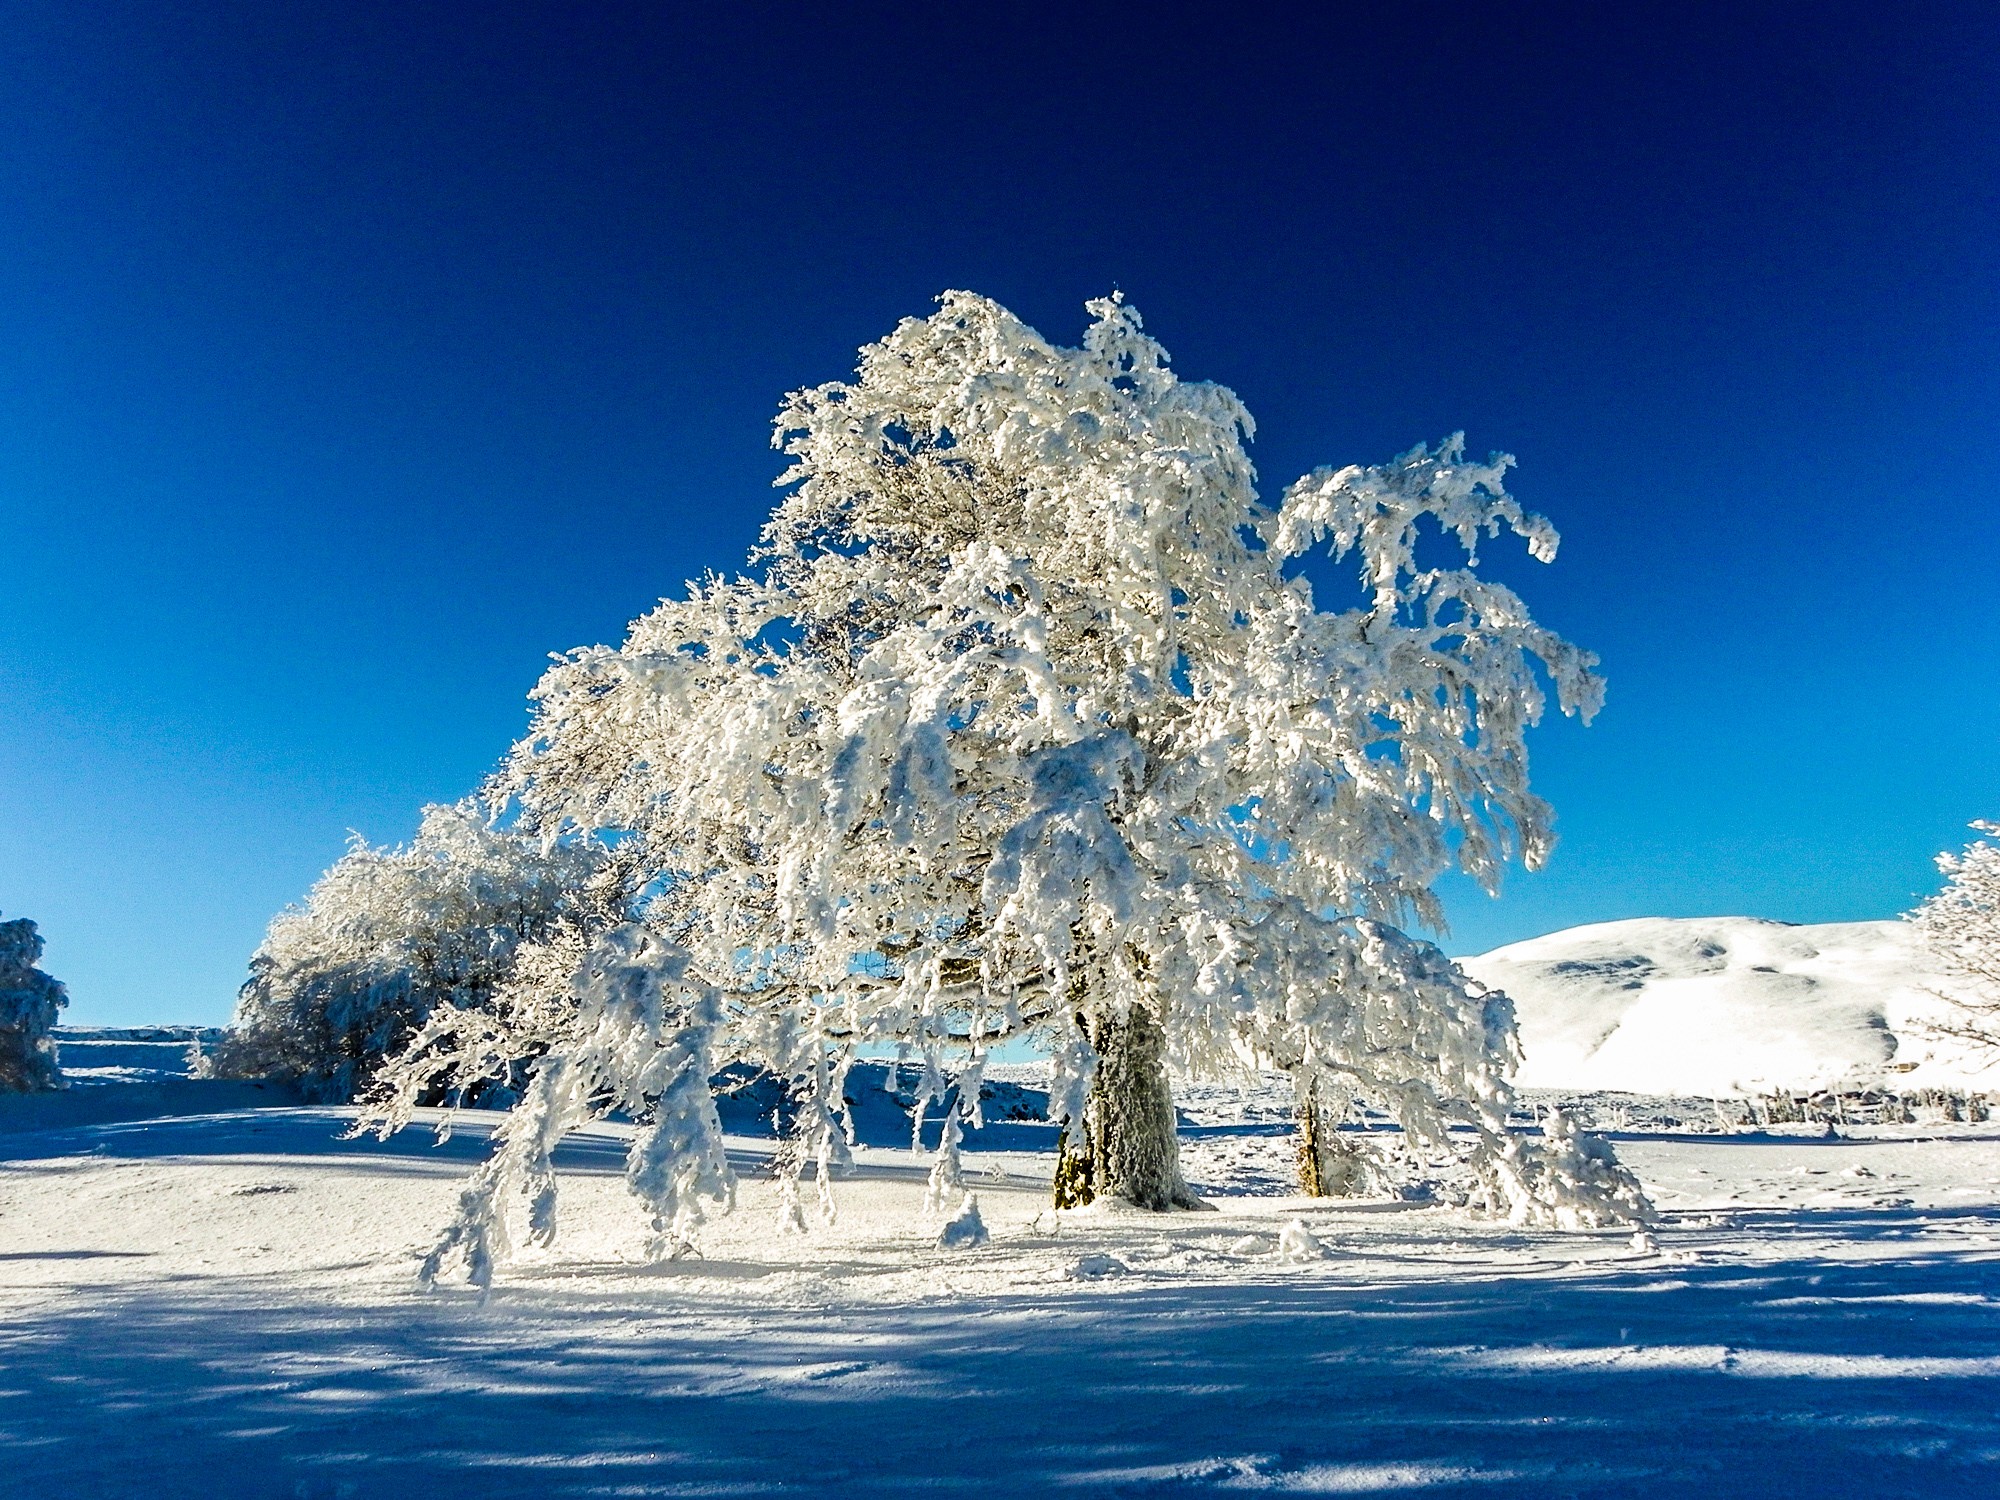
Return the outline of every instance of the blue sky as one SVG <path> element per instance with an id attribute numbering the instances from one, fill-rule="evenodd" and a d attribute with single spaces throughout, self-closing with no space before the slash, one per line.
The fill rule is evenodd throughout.
<path id="1" fill-rule="evenodd" d="M 1231 384 L 1255 412 L 1266 492 L 1320 462 L 1374 461 L 1463 427 L 1472 450 L 1517 453 L 1516 493 L 1565 533 L 1556 567 L 1500 560 L 1545 621 L 1603 655 L 1611 694 L 1597 725 L 1545 728 L 1534 763 L 1564 835 L 1548 871 L 1514 877 L 1500 902 L 1450 887 L 1454 952 L 1626 915 L 1745 913 L 1806 922 L 1892 916 L 1934 885 L 1929 856 L 2000 807 L 1993 434 L 2000 411 L 2000 12 L 1986 6 L 1373 7 L 1246 23 L 1215 7 L 1162 21 L 1131 7 L 586 8 L 0 3 L 0 536 L 0 912 L 37 918 L 78 1022 L 223 1019 L 268 915 L 301 894 L 354 828 L 377 842 L 408 836 L 422 804 L 469 790 L 525 725 L 525 695 L 548 652 L 604 639 L 692 573 L 737 564 L 771 500 L 768 421 L 786 388 L 843 376 L 857 348 L 950 286 L 987 292 L 1060 341 L 1078 335 L 1085 298 L 1122 287 L 1187 376 Z"/>

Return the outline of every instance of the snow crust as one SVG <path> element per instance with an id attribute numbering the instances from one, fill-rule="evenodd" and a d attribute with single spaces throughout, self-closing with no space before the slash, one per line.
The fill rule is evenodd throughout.
<path id="1" fill-rule="evenodd" d="M 1931 971 L 1914 928 L 1900 920 L 1799 926 L 1741 916 L 1699 919 L 1640 919 L 1576 927 L 1458 961 L 1480 983 L 1505 991 L 1513 999 L 1524 1055 L 1516 1083 L 1527 1089 L 1612 1090 L 1646 1094 L 1721 1097 L 1844 1086 L 1911 1089 L 2000 1086 L 2000 1054 L 1984 1055 L 1926 1030 L 1948 1012 L 1948 980 Z"/>

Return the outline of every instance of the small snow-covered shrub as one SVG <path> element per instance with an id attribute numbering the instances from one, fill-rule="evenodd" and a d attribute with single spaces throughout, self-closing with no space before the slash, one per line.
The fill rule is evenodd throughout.
<path id="1" fill-rule="evenodd" d="M 414 841 L 405 848 L 376 849 L 355 838 L 348 852 L 314 886 L 305 903 L 275 917 L 253 960 L 230 1031 L 208 1064 L 211 1077 L 285 1077 L 316 1101 L 345 1102 L 364 1090 L 387 1056 L 406 1046 L 435 1017 L 479 1016 L 491 1011 L 524 946 L 560 942 L 565 931 L 589 932 L 615 923 L 627 902 L 615 860 L 599 845 L 571 842 L 552 847 L 493 826 L 474 804 L 429 807 Z M 453 1082 L 490 1090 L 518 1081 L 509 1068 L 518 1055 L 481 1074 L 466 1073 Z"/>
<path id="2" fill-rule="evenodd" d="M 34 922 L 26 918 L 0 922 L 0 1091 L 30 1091 L 62 1087 L 52 1034 L 60 1009 L 67 1003 L 64 986 L 37 967 L 45 946 Z"/>

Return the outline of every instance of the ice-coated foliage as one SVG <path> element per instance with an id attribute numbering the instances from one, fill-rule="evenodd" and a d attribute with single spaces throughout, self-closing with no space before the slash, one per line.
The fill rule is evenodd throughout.
<path id="1" fill-rule="evenodd" d="M 1385 464 L 1319 469 L 1265 505 L 1246 451 L 1252 417 L 1225 387 L 1180 379 L 1119 298 L 1095 301 L 1081 348 L 1056 347 L 987 298 L 956 292 L 862 353 L 857 379 L 794 392 L 776 420 L 784 492 L 744 576 L 705 578 L 635 622 L 622 646 L 572 651 L 538 685 L 538 716 L 499 787 L 544 837 L 608 837 L 638 860 L 657 892 L 645 920 L 720 998 L 719 1056 L 760 1062 L 793 1082 L 800 1126 L 790 1168 L 839 1160 L 844 1064 L 861 1045 L 901 1044 L 942 1100 L 950 1067 L 1030 1033 L 1057 1059 L 1054 1112 L 1081 1130 L 1103 1106 L 1092 1078 L 1106 1037 L 1159 1032 L 1170 1065 L 1210 1076 L 1275 1063 L 1330 1101 L 1343 1090 L 1387 1104 L 1411 1132 L 1442 1151 L 1449 1126 L 1471 1126 L 1492 1208 L 1520 1221 L 1594 1223 L 1645 1214 L 1639 1187 L 1602 1151 L 1558 1130 L 1539 1143 L 1506 1132 L 1516 1045 L 1511 1008 L 1402 926 L 1443 920 L 1432 884 L 1454 865 L 1491 889 L 1510 857 L 1539 866 L 1552 845 L 1549 809 L 1529 790 L 1524 734 L 1548 704 L 1588 716 L 1602 697 L 1593 657 L 1537 624 L 1514 592 L 1475 571 L 1481 543 L 1510 532 L 1547 562 L 1557 536 L 1505 492 L 1508 457 L 1469 462 L 1456 435 Z M 1361 585 L 1355 608 L 1322 609 L 1300 568 L 1320 548 Z M 1162 1139 L 1135 1151 L 1162 1206 L 1182 1197 L 1167 1108 Z M 948 1126 L 932 1199 L 952 1196 L 956 1132 Z"/>
<path id="2" fill-rule="evenodd" d="M 37 967 L 45 946 L 32 919 L 0 920 L 0 1091 L 20 1092 L 61 1088 L 62 1084 L 52 1032 L 61 1009 L 67 1002 L 64 986 Z"/>
<path id="3" fill-rule="evenodd" d="M 455 1018 L 488 1015 L 524 944 L 560 943 L 567 931 L 599 930 L 620 919 L 626 901 L 610 856 L 598 845 L 577 842 L 551 847 L 493 826 L 474 803 L 427 808 L 417 836 L 407 847 L 379 849 L 357 839 L 315 885 L 304 904 L 276 916 L 251 964 L 231 1029 L 208 1066 L 214 1077 L 288 1077 L 312 1099 L 344 1102 L 365 1088 L 382 1062 L 434 1019 L 440 1032 Z M 449 1083 L 471 1089 L 510 1082 L 509 1065 L 534 1054 L 528 1015 L 511 1018 L 508 1044 L 483 1073 L 461 1060 Z"/>
<path id="4" fill-rule="evenodd" d="M 568 981 L 573 1006 L 563 1048 L 539 1061 L 524 1095 L 496 1134 L 496 1150 L 462 1194 L 459 1214 L 424 1262 L 422 1277 L 430 1282 L 453 1257 L 462 1260 L 470 1280 L 483 1286 L 511 1244 L 508 1206 L 525 1196 L 530 1242 L 545 1245 L 555 1233 L 556 1193 L 553 1152 L 568 1131 L 616 1109 L 642 1121 L 627 1153 L 627 1185 L 651 1214 L 655 1252 L 678 1255 L 691 1247 L 705 1197 L 726 1206 L 733 1202 L 734 1180 L 725 1155 L 710 1082 L 717 1065 L 713 1042 L 722 1015 L 719 994 L 692 972 L 688 956 L 634 922 L 612 930 L 593 943 Z M 408 1122 L 408 1091 L 373 1117 L 373 1127 L 385 1135 Z"/>
<path id="5" fill-rule="evenodd" d="M 1980 821 L 1970 825 L 1986 837 L 1974 840 L 1960 854 L 1942 853 L 1936 861 L 1946 880 L 1944 887 L 1910 914 L 1939 969 L 1953 981 L 1951 993 L 1952 1010 L 1937 1030 L 1983 1048 L 2000 1049 L 2000 841 L 2000 823 Z"/>

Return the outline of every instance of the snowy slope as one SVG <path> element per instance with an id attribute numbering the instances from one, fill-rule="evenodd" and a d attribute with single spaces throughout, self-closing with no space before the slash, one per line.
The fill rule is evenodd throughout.
<path id="1" fill-rule="evenodd" d="M 155 1026 L 131 1028 L 57 1027 L 54 1033 L 65 1087 L 55 1091 L 24 1094 L 0 1093 L 0 1136 L 108 1124 L 264 1108 L 298 1102 L 291 1088 L 276 1082 L 191 1078 L 191 1041 L 210 1048 L 221 1035 L 219 1028 Z"/>
<path id="2" fill-rule="evenodd" d="M 1929 1038 L 1921 1023 L 1942 1008 L 1910 928 L 1898 920 L 1801 926 L 1741 917 L 1698 919 L 1642 919 L 1578 927 L 1460 960 L 1465 970 L 1515 1001 L 1526 1056 L 1519 1080 L 1524 1087 L 1713 1096 L 1850 1084 L 1902 1088 L 2000 1086 L 2000 1067 Z"/>

